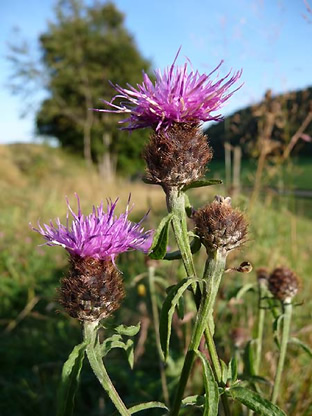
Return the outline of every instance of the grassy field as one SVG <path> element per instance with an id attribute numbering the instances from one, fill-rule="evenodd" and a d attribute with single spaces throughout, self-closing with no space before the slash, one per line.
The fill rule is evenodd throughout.
<path id="1" fill-rule="evenodd" d="M 35 226 L 39 218 L 42 223 L 59 216 L 65 218 L 66 211 L 65 194 L 76 205 L 74 193 L 79 193 L 83 210 L 89 211 L 92 205 L 108 198 L 120 197 L 119 211 L 125 207 L 130 191 L 135 205 L 130 219 L 137 220 L 151 207 L 146 228 L 156 227 L 165 211 L 165 201 L 162 191 L 157 187 L 119 179 L 113 184 L 106 184 L 94 170 L 86 168 L 83 162 L 56 149 L 33 145 L 0 146 L 0 192 L 1 196 L 0 219 L 0 300 L 1 321 L 0 361 L 1 365 L 0 386 L 1 391 L 0 414 L 4 416 L 54 415 L 57 388 L 62 366 L 72 348 L 81 338 L 80 324 L 63 313 L 56 302 L 56 288 L 67 267 L 67 258 L 62 248 L 39 246 L 42 242 L 39 236 L 30 229 L 29 222 Z M 228 258 L 228 267 L 236 266 L 246 259 L 256 268 L 265 266 L 272 269 L 279 265 L 289 266 L 301 277 L 303 290 L 298 294 L 291 333 L 311 346 L 312 290 L 312 220 L 305 205 L 300 205 L 294 197 L 282 198 L 267 192 L 261 201 L 254 206 L 252 211 L 248 210 L 248 196 L 240 195 L 233 203 L 246 211 L 250 225 L 250 237 L 245 247 Z M 126 253 L 117 264 L 123 272 L 127 296 L 122 307 L 109 322 L 133 324 L 141 320 L 142 330 L 136 339 L 135 366 L 134 372 L 128 368 L 126 359 L 119 350 L 112 353 L 106 365 L 126 403 L 161 399 L 161 390 L 155 343 L 151 321 L 151 309 L 147 281 L 137 277 L 146 271 L 144 256 L 139 253 Z M 233 329 L 243 329 L 245 340 L 255 337 L 256 313 L 255 293 L 251 292 L 239 300 L 233 295 L 242 284 L 257 281 L 253 272 L 248 275 L 229 274 L 225 276 L 216 309 L 217 319 L 216 345 L 226 363 L 233 353 Z M 311 358 L 302 350 L 290 345 L 286 372 L 283 379 L 281 407 L 291 416 L 307 416 L 312 414 Z M 84 366 L 75 415 L 110 415 L 113 409 L 88 367 Z M 172 355 L 178 361 L 167 368 L 169 391 L 174 389 L 181 359 L 178 353 L 190 331 L 191 323 L 182 324 L 175 319 Z M 272 340 L 271 319 L 268 312 L 262 371 L 270 381 L 274 377 L 277 349 Z M 178 262 L 165 262 L 157 267 L 157 272 L 165 277 L 169 286 L 185 275 Z M 297 188 L 310 188 L 311 165 L 300 162 L 291 175 Z M 196 207 L 212 199 L 214 194 L 222 194 L 226 191 L 220 186 L 191 191 L 190 197 Z M 222 178 L 222 167 L 213 161 L 211 168 L 211 176 Z M 243 175 L 252 185 L 252 168 L 243 166 Z M 200 377 L 194 373 L 193 384 L 198 392 L 202 391 Z M 198 270 L 202 269 L 205 256 L 203 251 L 196 258 Z M 159 298 L 163 299 L 165 294 L 163 289 L 159 289 Z M 189 411 L 186 415 L 201 414 Z M 241 415 L 239 408 L 235 415 Z"/>

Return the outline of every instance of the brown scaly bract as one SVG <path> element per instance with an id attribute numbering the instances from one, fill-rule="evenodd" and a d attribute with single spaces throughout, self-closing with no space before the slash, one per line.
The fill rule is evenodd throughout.
<path id="1" fill-rule="evenodd" d="M 202 132 L 198 125 L 190 125 L 183 123 L 175 123 L 170 128 L 153 133 L 143 155 L 147 165 L 147 179 L 153 183 L 162 185 L 165 188 L 175 186 L 181 188 L 185 185 L 189 184 L 203 177 L 205 173 L 207 163 L 212 159 L 212 152 L 207 142 L 207 138 Z"/>
<path id="2" fill-rule="evenodd" d="M 237 209 L 232 208 L 231 204 L 231 200 L 229 197 L 225 198 L 220 196 L 216 196 L 214 201 L 210 204 L 196 211 L 193 218 L 195 222 L 197 235 L 198 235 L 208 251 L 222 250 L 228 252 L 242 245 L 246 241 L 248 225 L 242 212 Z"/>
<path id="3" fill-rule="evenodd" d="M 102 260 L 91 258 L 83 258 L 73 255 L 70 259 L 71 266 L 69 272 L 68 277 L 62 279 L 59 293 L 60 297 L 59 301 L 70 316 L 81 320 L 96 321 L 105 318 L 118 309 L 124 296 L 124 292 L 123 285 L 120 273 L 113 264 L 110 259 Z"/>

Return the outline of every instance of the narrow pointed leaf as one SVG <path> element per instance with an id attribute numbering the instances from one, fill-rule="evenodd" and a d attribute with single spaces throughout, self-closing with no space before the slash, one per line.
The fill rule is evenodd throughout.
<path id="1" fill-rule="evenodd" d="M 232 398 L 240 402 L 246 406 L 250 409 L 254 411 L 260 416 L 286 416 L 286 414 L 278 407 L 269 401 L 265 399 L 255 392 L 242 387 L 232 387 L 229 391 Z"/>
<path id="2" fill-rule="evenodd" d="M 59 387 L 58 395 L 57 408 L 57 416 L 71 416 L 73 413 L 74 405 L 74 401 L 75 395 L 77 391 L 79 382 L 81 369 L 82 367 L 87 344 L 88 343 L 84 342 L 74 347 L 63 367 L 61 379 L 61 383 Z"/>
<path id="3" fill-rule="evenodd" d="M 169 229 L 171 221 L 172 221 L 173 216 L 172 212 L 162 219 L 156 231 L 154 236 L 153 241 L 151 248 L 151 252 L 148 256 L 152 259 L 161 259 L 165 256 L 167 249 L 169 237 Z"/>
<path id="4" fill-rule="evenodd" d="M 216 382 L 209 362 L 205 355 L 198 351 L 196 353 L 201 360 L 203 365 L 204 385 L 206 394 L 205 397 L 205 404 L 203 416 L 216 416 L 218 413 L 219 395 L 218 386 Z"/>
<path id="5" fill-rule="evenodd" d="M 201 187 L 211 186 L 213 185 L 222 184 L 222 180 L 216 179 L 203 179 L 201 180 L 195 181 L 188 185 L 184 186 L 182 190 L 185 191 L 189 189 Z"/>
<path id="6" fill-rule="evenodd" d="M 229 363 L 228 374 L 228 379 L 232 380 L 232 382 L 235 382 L 237 379 L 238 370 L 237 365 L 237 360 L 234 356 Z"/>
<path id="7" fill-rule="evenodd" d="M 224 385 L 227 383 L 229 370 L 226 364 L 223 360 L 220 359 L 221 369 L 221 375 L 222 381 Z"/>
<path id="8" fill-rule="evenodd" d="M 238 299 L 241 299 L 247 292 L 254 289 L 255 285 L 256 284 L 248 283 L 244 285 L 239 289 L 239 290 L 236 295 L 237 300 Z"/>
<path id="9" fill-rule="evenodd" d="M 312 358 L 312 351 L 310 347 L 299 339 L 294 337 L 293 337 L 287 342 L 298 345 L 299 346 Z"/>
<path id="10" fill-rule="evenodd" d="M 252 345 L 252 340 L 250 341 L 248 341 L 244 350 L 243 358 L 244 364 L 244 374 L 248 376 L 253 376 L 255 375 L 254 362 L 254 353 Z"/>
<path id="11" fill-rule="evenodd" d="M 167 296 L 163 304 L 160 316 L 160 329 L 159 327 L 160 334 L 160 338 L 161 344 L 165 359 L 167 359 L 169 351 L 169 347 L 171 332 L 171 327 L 173 314 L 176 307 L 178 303 L 180 298 L 191 284 L 195 283 L 200 279 L 191 278 L 187 278 L 189 279 L 184 279 L 176 285 L 172 287 Z"/>
<path id="12" fill-rule="evenodd" d="M 134 414 L 147 409 L 159 408 L 163 409 L 168 410 L 167 406 L 164 403 L 155 401 L 150 401 L 152 402 L 148 402 L 133 406 L 132 407 L 128 409 L 130 414 Z"/>

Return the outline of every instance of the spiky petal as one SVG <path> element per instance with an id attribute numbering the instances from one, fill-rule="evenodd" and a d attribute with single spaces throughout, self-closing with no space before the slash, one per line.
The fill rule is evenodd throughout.
<path id="1" fill-rule="evenodd" d="M 55 226 L 51 220 L 49 225 L 45 223 L 42 227 L 38 222 L 38 228 L 33 228 L 33 230 L 41 234 L 47 242 L 45 244 L 52 246 L 59 245 L 63 247 L 73 256 L 78 256 L 84 258 L 88 257 L 101 260 L 110 258 L 114 262 L 115 257 L 119 254 L 133 249 L 147 252 L 151 244 L 151 231 L 145 231 L 141 225 L 145 217 L 138 223 L 134 223 L 128 220 L 129 211 L 129 201 L 126 210 L 126 211 L 118 216 L 114 214 L 114 212 L 118 199 L 113 203 L 110 199 L 107 203 L 107 208 L 106 213 L 103 207 L 103 202 L 97 207 L 93 206 L 93 212 L 86 216 L 81 213 L 79 197 L 76 194 L 78 205 L 78 214 L 74 212 L 67 201 L 68 208 L 66 225 L 61 224 L 59 217 L 55 221 Z M 73 217 L 70 225 L 69 214 Z"/>
<path id="2" fill-rule="evenodd" d="M 112 109 L 99 109 L 95 111 L 130 114 L 128 118 L 124 119 L 119 123 L 128 123 L 126 130 L 132 130 L 140 128 L 151 127 L 157 131 L 161 128 L 166 129 L 174 123 L 184 123 L 197 124 L 202 121 L 219 120 L 223 117 L 219 114 L 211 115 L 215 111 L 219 110 L 239 87 L 230 93 L 229 90 L 241 76 L 242 71 L 237 71 L 231 77 L 231 71 L 221 79 L 212 80 L 211 76 L 219 69 L 223 61 L 208 75 L 192 71 L 188 72 L 187 62 L 182 66 L 175 66 L 179 50 L 172 65 L 163 71 L 155 70 L 155 80 L 154 84 L 147 74 L 143 70 L 143 84 L 137 84 L 137 89 L 129 84 L 127 89 L 117 85 L 112 85 L 118 93 L 110 102 L 104 100 L 102 101 Z M 119 104 L 114 104 L 117 99 Z"/>

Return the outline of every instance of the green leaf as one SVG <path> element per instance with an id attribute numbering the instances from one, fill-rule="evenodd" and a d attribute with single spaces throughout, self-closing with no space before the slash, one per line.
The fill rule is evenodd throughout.
<path id="1" fill-rule="evenodd" d="M 167 410 L 169 410 L 165 404 L 161 402 L 154 401 L 150 401 L 152 402 L 143 403 L 133 406 L 132 407 L 128 409 L 130 414 L 134 414 L 143 410 L 155 408 L 159 408 Z"/>
<path id="2" fill-rule="evenodd" d="M 190 202 L 188 195 L 184 193 L 185 205 L 185 211 L 188 217 L 191 218 L 193 213 L 193 208 Z"/>
<path id="3" fill-rule="evenodd" d="M 115 328 L 116 332 L 121 335 L 130 336 L 135 336 L 140 330 L 140 325 L 141 327 L 140 321 L 137 325 L 131 326 L 120 325 Z"/>
<path id="4" fill-rule="evenodd" d="M 127 342 L 124 342 L 120 334 L 114 334 L 114 335 L 110 337 L 105 340 L 104 341 L 100 347 L 101 349 L 101 354 L 103 357 L 107 355 L 112 349 L 118 348 L 123 349 L 126 353 L 129 364 L 131 368 L 133 368 L 134 360 L 133 346 L 134 344 L 132 340 L 128 338 Z"/>
<path id="5" fill-rule="evenodd" d="M 260 416 L 286 416 L 286 414 L 278 407 L 262 397 L 257 393 L 242 387 L 234 387 L 229 390 L 230 394 L 233 399 L 239 401 L 250 409 L 254 411 Z"/>
<path id="6" fill-rule="evenodd" d="M 248 341 L 244 350 L 243 358 L 244 364 L 244 374 L 246 374 L 248 376 L 253 376 L 255 375 L 254 362 L 254 353 L 252 345 L 253 341 L 254 340 L 249 340 L 251 341 Z"/>
<path id="7" fill-rule="evenodd" d="M 274 340 L 278 348 L 280 348 L 281 330 L 281 325 L 284 318 L 284 315 L 282 314 L 278 316 L 277 316 L 275 320 L 273 322 L 273 326 Z"/>
<path id="8" fill-rule="evenodd" d="M 226 364 L 223 360 L 220 359 L 221 369 L 221 375 L 222 381 L 224 385 L 227 383 L 229 370 Z"/>
<path id="9" fill-rule="evenodd" d="M 129 338 L 126 344 L 126 349 L 125 349 L 127 356 L 128 362 L 131 369 L 133 369 L 134 363 L 134 344 L 132 340 L 130 339 Z"/>
<path id="10" fill-rule="evenodd" d="M 177 304 L 177 312 L 179 319 L 183 320 L 184 319 L 185 307 L 185 302 L 183 297 L 182 295 L 179 299 L 179 300 Z"/>
<path id="11" fill-rule="evenodd" d="M 239 289 L 239 290 L 236 295 L 237 300 L 238 299 L 241 299 L 244 295 L 246 293 L 249 291 L 254 289 L 255 285 L 256 284 L 248 283 L 244 285 Z"/>
<path id="12" fill-rule="evenodd" d="M 57 409 L 57 416 L 70 416 L 73 414 L 74 404 L 74 398 L 77 391 L 80 377 L 80 374 L 83 363 L 87 342 L 83 342 L 75 347 L 64 364 L 62 372 L 61 381 L 58 392 Z"/>
<path id="13" fill-rule="evenodd" d="M 205 396 L 195 395 L 184 398 L 182 401 L 182 407 L 193 406 L 199 407 L 203 407 L 205 403 Z"/>
<path id="14" fill-rule="evenodd" d="M 220 184 L 222 184 L 222 180 L 216 179 L 200 179 L 202 180 L 195 181 L 190 184 L 186 185 L 182 188 L 182 191 L 186 191 L 186 190 L 194 188 L 210 186 Z"/>
<path id="15" fill-rule="evenodd" d="M 148 256 L 152 259 L 161 259 L 165 256 L 167 249 L 169 237 L 169 227 L 173 217 L 173 216 L 172 212 L 162 219 L 156 231 L 154 236 L 153 241 L 151 248 L 151 252 Z"/>
<path id="16" fill-rule="evenodd" d="M 238 369 L 237 364 L 237 360 L 234 356 L 230 361 L 228 371 L 228 379 L 229 379 L 233 382 L 235 382 L 237 379 Z"/>
<path id="17" fill-rule="evenodd" d="M 312 358 L 312 351 L 310 347 L 299 339 L 294 337 L 293 337 L 287 342 L 298 345 L 299 346 Z"/>
<path id="18" fill-rule="evenodd" d="M 160 316 L 160 329 L 159 327 L 161 345 L 163 350 L 165 359 L 167 359 L 169 351 L 169 347 L 171 332 L 171 326 L 173 314 L 176 307 L 178 303 L 180 298 L 190 285 L 194 283 L 198 282 L 199 279 L 191 278 L 186 278 L 173 287 L 172 287 L 167 296 L 163 304 Z"/>
<path id="19" fill-rule="evenodd" d="M 209 362 L 205 355 L 200 352 L 201 351 L 196 351 L 197 356 L 201 359 L 203 365 L 204 385 L 206 394 L 205 397 L 205 404 L 203 416 L 216 416 L 218 413 L 219 393 L 217 384 Z"/>
<path id="20" fill-rule="evenodd" d="M 199 251 L 201 247 L 201 242 L 200 240 L 197 236 L 191 241 L 190 246 L 192 254 L 194 254 Z M 180 250 L 175 251 L 170 253 L 166 253 L 166 254 L 164 257 L 165 260 L 169 260 L 169 261 L 173 260 L 177 260 L 182 258 L 182 256 Z"/>

